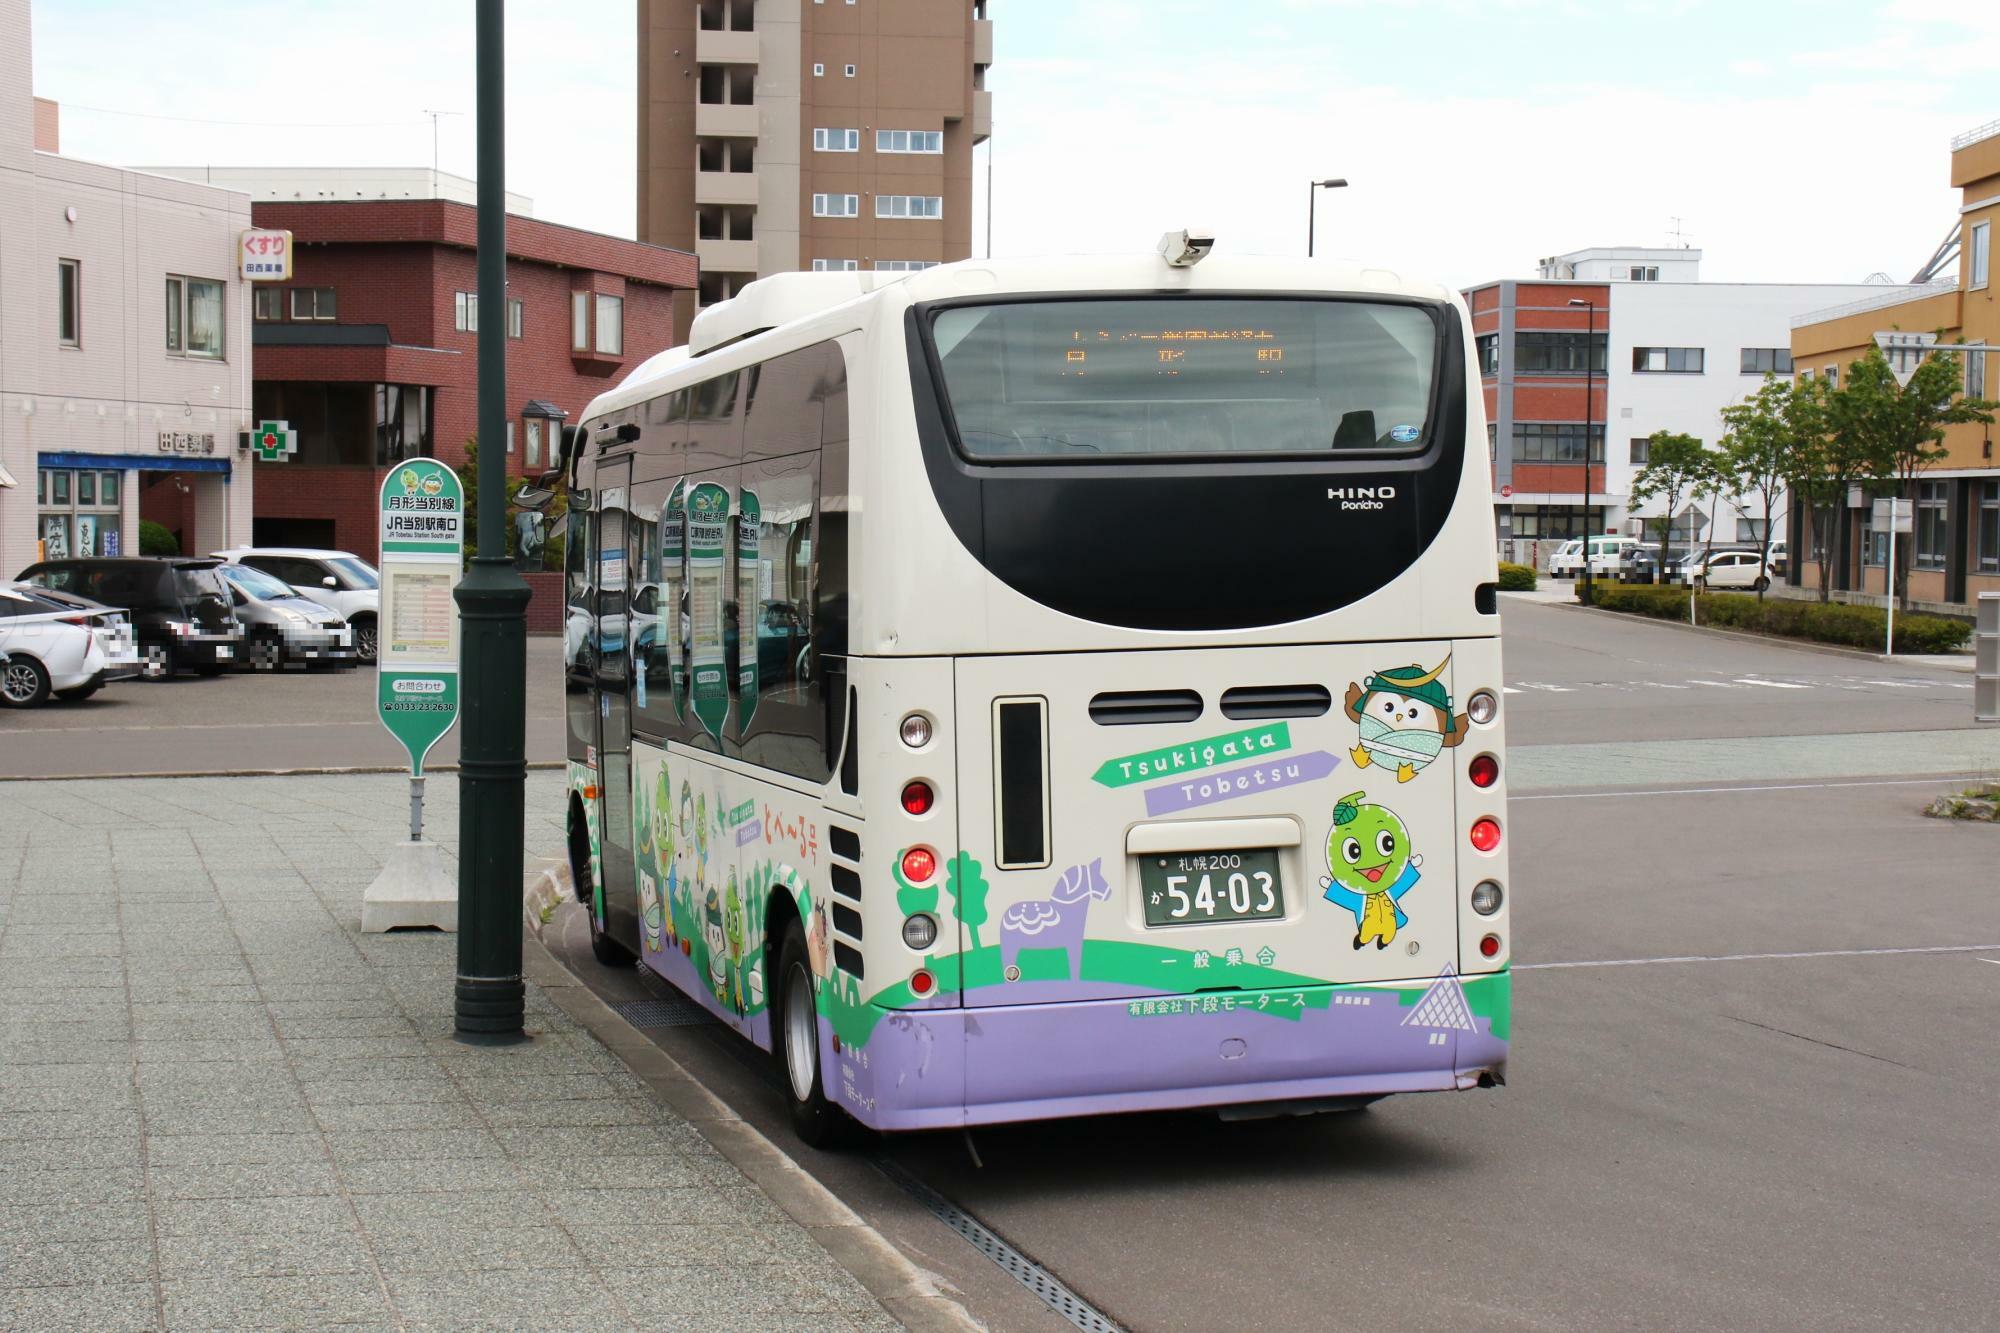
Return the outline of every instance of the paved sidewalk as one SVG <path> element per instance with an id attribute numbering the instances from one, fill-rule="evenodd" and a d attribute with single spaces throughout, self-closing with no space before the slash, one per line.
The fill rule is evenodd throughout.
<path id="1" fill-rule="evenodd" d="M 532 983 L 527 1000 L 532 1043 L 501 1049 L 466 1047 L 449 1039 L 455 936 L 358 934 L 360 895 L 407 818 L 406 781 L 394 776 L 130 780 L 0 784 L 0 1328 L 468 1327 L 885 1330 L 901 1327 L 815 1240 Z M 560 774 L 529 775 L 530 850 L 559 847 Z M 456 838 L 456 781 L 432 781 L 428 828 L 448 847 Z"/>

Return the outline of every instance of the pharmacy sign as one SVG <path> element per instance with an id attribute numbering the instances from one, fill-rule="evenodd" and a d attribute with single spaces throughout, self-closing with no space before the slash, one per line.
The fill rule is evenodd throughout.
<path id="1" fill-rule="evenodd" d="M 285 462 L 296 452 L 297 444 L 296 435 L 291 430 L 287 421 L 262 421 L 252 433 L 252 445 L 255 456 L 262 462 Z"/>

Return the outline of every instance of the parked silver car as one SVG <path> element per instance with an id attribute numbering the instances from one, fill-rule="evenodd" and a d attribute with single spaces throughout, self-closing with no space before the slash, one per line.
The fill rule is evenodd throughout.
<path id="1" fill-rule="evenodd" d="M 244 623 L 246 641 L 245 662 L 255 670 L 272 671 L 289 664 L 352 663 L 355 657 L 351 627 L 339 613 L 301 595 L 284 581 L 253 567 L 226 563 L 218 568 L 229 586 L 237 617 Z"/>

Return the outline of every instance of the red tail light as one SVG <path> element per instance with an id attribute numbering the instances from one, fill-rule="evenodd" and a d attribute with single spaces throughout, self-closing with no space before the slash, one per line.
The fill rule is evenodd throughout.
<path id="1" fill-rule="evenodd" d="M 1501 948 L 1501 940 L 1497 935 L 1489 934 L 1482 938 L 1479 944 L 1479 949 L 1482 956 L 1490 959 L 1498 956 Z"/>
<path id="2" fill-rule="evenodd" d="M 904 879 L 912 884 L 921 884 L 930 880 L 936 872 L 936 856 L 929 848 L 914 847 L 907 850 L 902 857 L 901 866 Z"/>
<path id="3" fill-rule="evenodd" d="M 88 627 L 91 623 L 87 616 L 77 615 L 79 616 L 67 616 L 59 618 L 61 623 L 83 627 Z"/>
<path id="4" fill-rule="evenodd" d="M 1490 788 L 1497 779 L 1499 767 L 1497 758 L 1490 754 L 1481 754 L 1472 760 L 1468 768 L 1469 777 L 1475 787 Z"/>
<path id="5" fill-rule="evenodd" d="M 932 788 L 922 780 L 913 780 L 905 785 L 901 793 L 901 803 L 904 810 L 912 816 L 919 816 L 928 812 L 934 804 L 934 794 Z"/>
<path id="6" fill-rule="evenodd" d="M 918 997 L 928 996 L 935 988 L 935 980 L 932 974 L 926 969 L 919 969 L 911 975 L 909 986 L 912 994 Z"/>
<path id="7" fill-rule="evenodd" d="M 1491 852 L 1497 848 L 1501 840 L 1501 829 L 1497 822 L 1489 817 L 1482 817 L 1473 823 L 1470 830 L 1470 841 L 1475 848 L 1482 852 Z"/>

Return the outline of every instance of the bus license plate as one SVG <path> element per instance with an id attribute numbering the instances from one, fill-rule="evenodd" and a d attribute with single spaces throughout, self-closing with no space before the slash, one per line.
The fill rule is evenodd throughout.
<path id="1" fill-rule="evenodd" d="M 1147 927 L 1204 924 L 1220 921 L 1282 918 L 1284 911 L 1277 852 L 1273 849 L 1148 854 L 1140 858 L 1141 882 Z"/>

